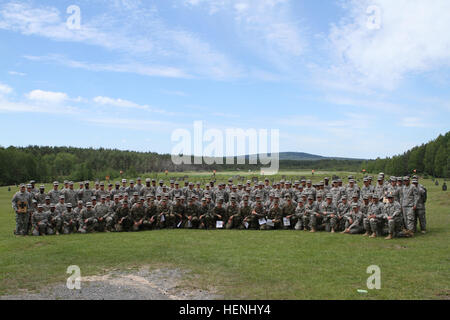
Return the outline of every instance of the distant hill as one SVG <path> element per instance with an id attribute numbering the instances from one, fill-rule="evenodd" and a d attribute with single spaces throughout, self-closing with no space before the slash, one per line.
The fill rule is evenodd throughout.
<path id="1" fill-rule="evenodd" d="M 366 160 L 364 159 L 345 158 L 337 157 L 327 157 L 301 152 L 282 152 L 278 155 L 280 155 L 280 161 L 309 161 L 330 160 Z"/>

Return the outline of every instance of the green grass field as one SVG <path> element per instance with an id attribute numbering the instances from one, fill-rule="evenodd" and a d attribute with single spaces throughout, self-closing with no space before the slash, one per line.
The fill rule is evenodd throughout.
<path id="1" fill-rule="evenodd" d="M 0 295 L 19 293 L 23 289 L 38 290 L 48 284 L 65 283 L 68 276 L 65 271 L 69 265 L 79 265 L 83 276 L 103 274 L 108 270 L 133 268 L 145 265 L 170 268 L 176 267 L 192 271 L 185 285 L 205 289 L 213 287 L 227 299 L 450 299 L 450 194 L 433 185 L 431 180 L 421 180 L 429 192 L 427 207 L 429 233 L 410 239 L 396 239 L 388 242 L 382 238 L 370 239 L 360 236 L 320 233 L 312 234 L 301 231 L 235 231 L 167 230 L 136 233 L 120 233 L 16 238 L 13 234 L 15 223 L 10 201 L 17 188 L 8 192 L 7 187 L 0 188 Z M 381 268 L 382 290 L 369 290 L 369 294 L 359 294 L 358 289 L 367 289 L 366 282 L 369 275 L 365 271 L 369 265 L 377 265 Z M 290 179 L 303 175 L 311 177 L 311 171 L 280 173 Z M 211 174 L 186 174 L 206 181 Z M 312 181 L 318 181 L 326 174 L 332 173 L 317 172 Z M 217 177 L 223 179 L 238 173 L 226 173 Z"/>

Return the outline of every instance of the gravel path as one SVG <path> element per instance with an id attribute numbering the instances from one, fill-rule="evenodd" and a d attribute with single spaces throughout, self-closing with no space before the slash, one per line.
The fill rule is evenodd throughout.
<path id="1" fill-rule="evenodd" d="M 148 267 L 144 267 L 138 271 L 130 272 L 116 271 L 103 276 L 82 277 L 81 290 L 69 290 L 65 283 L 56 285 L 49 288 L 42 289 L 39 293 L 25 293 L 17 295 L 5 296 L 0 296 L 0 300 L 210 300 L 219 299 L 222 297 L 212 292 L 200 290 L 192 290 L 184 288 L 182 281 L 187 272 L 177 269 L 160 269 L 149 271 Z"/>

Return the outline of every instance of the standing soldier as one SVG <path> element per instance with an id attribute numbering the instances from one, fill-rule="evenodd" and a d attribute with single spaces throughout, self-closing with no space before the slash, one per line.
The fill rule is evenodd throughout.
<path id="1" fill-rule="evenodd" d="M 338 225 L 338 213 L 337 208 L 333 203 L 333 197 L 331 193 L 326 196 L 326 201 L 322 203 L 322 204 L 319 208 L 319 210 L 323 218 L 323 219 L 325 226 L 325 230 L 327 231 L 331 231 L 331 233 L 335 233 L 337 229 Z"/>
<path id="2" fill-rule="evenodd" d="M 84 204 L 86 204 L 89 202 L 91 202 L 92 198 L 94 195 L 94 191 L 89 188 L 89 181 L 86 181 L 84 184 L 84 188 L 79 191 L 78 196 L 79 199 L 83 201 Z"/>
<path id="3" fill-rule="evenodd" d="M 14 209 L 16 216 L 16 229 L 14 232 L 15 235 L 20 235 L 24 236 L 27 235 L 28 225 L 30 217 L 30 209 L 32 205 L 32 198 L 31 194 L 27 192 L 24 184 L 20 184 L 20 190 L 13 196 L 12 201 L 12 208 Z"/>
<path id="4" fill-rule="evenodd" d="M 144 187 L 142 183 L 142 180 L 139 176 L 137 179 L 137 184 L 135 186 L 136 189 L 139 194 L 140 194 L 141 191 L 143 187 Z"/>
<path id="5" fill-rule="evenodd" d="M 50 196 L 51 203 L 53 204 L 57 204 L 59 201 L 61 195 L 62 195 L 60 191 L 58 190 L 59 184 L 56 180 L 54 183 L 53 181 L 53 190 L 51 190 L 48 194 L 48 196 Z"/>
<path id="6" fill-rule="evenodd" d="M 413 230 L 416 231 L 417 222 L 417 218 L 418 218 L 420 225 L 422 235 L 426 233 L 426 217 L 425 204 L 427 200 L 427 192 L 426 188 L 418 183 L 418 179 L 413 179 L 412 181 L 413 185 L 417 188 L 418 193 L 418 197 L 416 213 L 414 225 L 415 229 Z"/>
<path id="7" fill-rule="evenodd" d="M 417 207 L 419 199 L 419 194 L 418 190 L 415 186 L 410 184 L 410 178 L 406 176 L 403 179 L 404 184 L 401 191 L 401 195 L 403 214 L 404 222 L 407 230 L 414 233 L 415 228 L 416 216 L 415 211 Z"/>
<path id="8" fill-rule="evenodd" d="M 71 180 L 68 185 L 70 187 L 64 190 L 63 194 L 65 198 L 65 203 L 67 204 L 71 203 L 73 209 L 77 204 L 78 200 L 78 196 L 76 191 L 74 189 L 74 184 Z"/>
<path id="9" fill-rule="evenodd" d="M 111 213 L 110 208 L 106 203 L 106 196 L 102 194 L 100 203 L 96 204 L 94 208 L 95 214 L 95 216 L 97 220 L 97 224 L 96 231 L 103 232 L 105 231 L 107 223 L 107 219 L 110 214 Z"/>
<path id="10" fill-rule="evenodd" d="M 45 192 L 45 185 L 41 185 L 39 189 L 39 192 L 34 195 L 34 197 L 38 203 L 39 204 L 43 204 L 45 203 L 45 199 L 47 196 L 47 194 Z"/>

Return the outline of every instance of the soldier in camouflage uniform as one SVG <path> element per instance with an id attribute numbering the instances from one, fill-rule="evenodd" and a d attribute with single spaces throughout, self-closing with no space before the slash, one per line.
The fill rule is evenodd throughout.
<path id="1" fill-rule="evenodd" d="M 89 183 L 87 180 L 84 185 L 85 187 L 82 189 L 78 191 L 78 199 L 83 201 L 84 204 L 88 204 L 87 203 L 92 201 L 92 196 L 94 196 L 94 191 L 89 188 Z"/>
<path id="2" fill-rule="evenodd" d="M 237 204 L 237 200 L 235 196 L 231 196 L 231 203 L 227 208 L 227 215 L 229 218 L 227 222 L 226 229 L 230 229 L 237 228 L 242 229 L 243 227 L 243 217 L 240 210 L 239 206 Z"/>
<path id="3" fill-rule="evenodd" d="M 362 233 L 364 229 L 363 224 L 363 216 L 359 209 L 359 205 L 356 203 L 351 204 L 352 210 L 345 216 L 346 220 L 345 229 L 346 230 L 341 233 L 348 234 L 358 234 Z"/>
<path id="4" fill-rule="evenodd" d="M 295 225 L 297 222 L 297 218 L 295 214 L 296 210 L 296 206 L 292 201 L 291 195 L 287 192 L 285 196 L 286 201 L 284 205 L 282 207 L 282 217 L 288 219 L 289 225 L 290 226 L 286 226 L 283 221 L 283 227 L 285 230 L 292 229 Z"/>
<path id="5" fill-rule="evenodd" d="M 271 209 L 267 211 L 267 219 L 272 221 L 273 225 L 274 226 L 272 226 L 267 223 L 260 226 L 261 231 L 262 230 L 267 230 L 282 229 L 284 228 L 283 221 L 283 212 L 281 208 L 279 206 L 279 202 L 275 201 L 272 208 Z"/>
<path id="6" fill-rule="evenodd" d="M 403 219 L 402 214 L 401 207 L 399 203 L 394 201 L 394 195 L 390 193 L 387 195 L 388 201 L 383 208 L 383 218 L 387 223 L 388 231 L 389 235 L 384 239 L 390 240 L 397 236 L 398 237 L 409 237 L 413 235 L 413 233 L 407 230 L 403 229 Z"/>
<path id="7" fill-rule="evenodd" d="M 415 225 L 414 231 L 416 231 L 417 222 L 417 218 L 419 221 L 422 235 L 426 233 L 426 217 L 425 204 L 427 200 L 427 192 L 426 188 L 418 183 L 418 179 L 413 179 L 412 181 L 413 185 L 417 188 L 418 192 L 418 198 L 415 218 L 414 227 Z"/>
<path id="8" fill-rule="evenodd" d="M 333 203 L 333 196 L 331 193 L 326 196 L 326 201 L 322 203 L 323 204 L 319 207 L 319 211 L 323 219 L 324 227 L 325 227 L 325 231 L 333 233 L 338 229 L 338 212 L 337 208 Z"/>
<path id="9" fill-rule="evenodd" d="M 158 207 L 158 227 L 159 229 L 168 228 L 174 228 L 175 220 L 175 216 L 172 211 L 172 210 L 168 204 L 166 199 L 162 199 L 161 202 Z"/>
<path id="10" fill-rule="evenodd" d="M 402 201 L 403 216 L 406 229 L 413 233 L 415 229 L 416 217 L 416 211 L 419 199 L 419 194 L 418 189 L 414 185 L 410 184 L 410 177 L 404 177 L 403 182 L 403 186 L 401 190 L 401 195 L 400 197 Z"/>
<path id="11" fill-rule="evenodd" d="M 47 194 L 45 192 L 45 185 L 41 185 L 38 192 L 34 194 L 34 200 L 35 198 L 38 204 L 43 204 L 45 203 L 45 199 L 47 196 Z"/>
<path id="12" fill-rule="evenodd" d="M 62 230 L 63 234 L 69 234 L 73 233 L 77 231 L 78 219 L 79 218 L 76 213 L 73 209 L 71 203 L 66 204 L 66 211 L 61 215 L 62 221 Z"/>
<path id="13" fill-rule="evenodd" d="M 45 235 L 49 234 L 48 225 L 48 212 L 43 211 L 43 206 L 42 204 L 38 204 L 38 211 L 33 215 L 32 220 L 32 232 L 33 236 L 38 236 Z"/>
<path id="14" fill-rule="evenodd" d="M 14 232 L 15 235 L 20 235 L 24 236 L 27 235 L 29 221 L 30 219 L 30 209 L 32 205 L 32 195 L 26 191 L 25 185 L 22 184 L 19 191 L 13 196 L 12 201 L 12 207 L 15 211 L 16 225 L 16 229 Z"/>
<path id="15" fill-rule="evenodd" d="M 96 204 L 94 208 L 95 214 L 97 221 L 96 231 L 103 232 L 106 230 L 107 224 L 108 224 L 107 219 L 110 215 L 111 211 L 110 207 L 106 204 L 106 195 L 102 195 L 100 203 Z"/>
<path id="16" fill-rule="evenodd" d="M 200 223 L 199 216 L 199 208 L 198 204 L 194 202 L 194 198 L 190 198 L 189 202 L 184 211 L 184 228 L 191 229 L 196 229 L 198 228 Z"/>
<path id="17" fill-rule="evenodd" d="M 375 238 L 381 233 L 380 229 L 383 225 L 383 215 L 384 217 L 383 208 L 383 203 L 379 202 L 378 198 L 374 197 L 371 204 L 369 206 L 366 214 L 363 213 L 363 220 L 364 228 L 367 232 L 363 236 L 370 236 L 370 238 Z"/>
<path id="18" fill-rule="evenodd" d="M 78 232 L 83 234 L 88 233 L 94 232 L 97 226 L 97 222 L 96 215 L 95 211 L 91 202 L 86 202 L 86 208 L 81 209 L 79 228 Z"/>
<path id="19" fill-rule="evenodd" d="M 130 217 L 133 224 L 132 227 L 132 231 L 136 232 L 141 230 L 144 228 L 143 221 L 144 223 L 145 213 L 144 202 L 144 198 L 142 198 L 135 204 L 134 204 L 130 212 Z"/>
<path id="20" fill-rule="evenodd" d="M 56 204 L 58 203 L 61 195 L 62 195 L 60 191 L 58 190 L 59 184 L 56 180 L 53 184 L 53 188 L 48 194 L 48 196 L 50 196 L 51 203 Z"/>
<path id="21" fill-rule="evenodd" d="M 56 205 L 52 203 L 50 206 L 49 216 L 48 217 L 48 221 L 50 228 L 54 231 L 56 235 L 59 235 L 62 231 L 62 218 L 61 214 L 57 211 L 56 210 Z"/>
<path id="22" fill-rule="evenodd" d="M 306 228 L 305 224 L 306 222 L 306 209 L 303 198 L 300 197 L 298 200 L 298 204 L 296 208 L 295 215 L 297 219 L 297 222 L 295 226 L 295 230 L 305 230 Z"/>
<path id="23" fill-rule="evenodd" d="M 118 222 L 116 224 L 115 226 L 116 232 L 127 232 L 132 230 L 133 225 L 133 221 L 131 218 L 131 210 L 129 206 L 128 200 L 123 200 L 122 205 L 116 212 L 114 220 Z"/>

